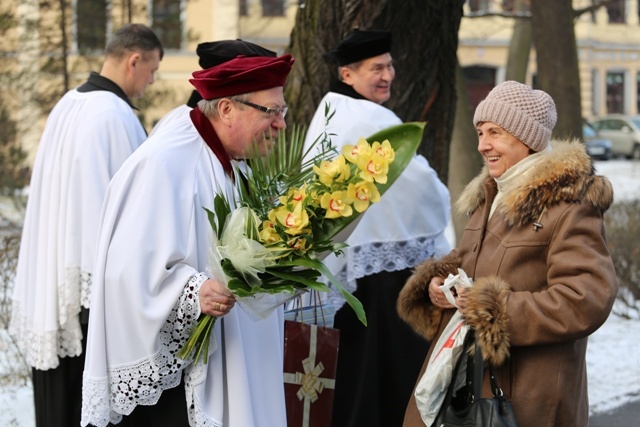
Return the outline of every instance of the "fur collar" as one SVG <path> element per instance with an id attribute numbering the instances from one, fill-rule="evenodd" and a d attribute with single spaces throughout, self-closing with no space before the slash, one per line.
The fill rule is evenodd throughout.
<path id="1" fill-rule="evenodd" d="M 551 141 L 552 151 L 542 153 L 540 160 L 534 164 L 528 177 L 517 177 L 503 196 L 496 208 L 496 214 L 503 214 L 510 226 L 523 226 L 539 220 L 548 208 L 561 202 L 574 203 L 588 203 L 604 213 L 613 202 L 613 190 L 609 181 L 604 177 L 596 175 L 591 161 L 582 143 L 578 140 Z M 462 214 L 471 215 L 486 199 L 485 187 L 489 186 L 493 192 L 497 191 L 497 185 L 485 166 L 479 175 L 467 185 L 456 204 L 457 211 Z"/>

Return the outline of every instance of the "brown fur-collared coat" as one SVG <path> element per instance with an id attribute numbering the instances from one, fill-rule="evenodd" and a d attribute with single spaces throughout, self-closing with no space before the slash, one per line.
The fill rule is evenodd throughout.
<path id="1" fill-rule="evenodd" d="M 456 207 L 470 216 L 458 247 L 443 259 L 427 261 L 418 266 L 401 293 L 398 302 L 399 315 L 426 339 L 435 342 L 455 310 L 441 310 L 432 304 L 428 295 L 428 285 L 432 277 L 456 274 L 459 266 L 474 280 L 464 320 L 474 329 L 485 357 L 494 363 L 499 384 L 512 404 L 520 427 L 583 427 L 588 425 L 588 407 L 586 361 L 587 338 L 608 318 L 618 289 L 617 279 L 604 236 L 603 215 L 613 201 L 612 186 L 606 178 L 595 175 L 591 161 L 579 141 L 555 141 L 552 151 L 541 153 L 541 158 L 504 193 L 492 217 L 488 220 L 491 205 L 498 189 L 486 168 L 466 187 Z M 404 426 L 424 426 L 412 395 L 406 411 Z M 484 395 L 489 396 L 488 382 L 486 377 Z"/>

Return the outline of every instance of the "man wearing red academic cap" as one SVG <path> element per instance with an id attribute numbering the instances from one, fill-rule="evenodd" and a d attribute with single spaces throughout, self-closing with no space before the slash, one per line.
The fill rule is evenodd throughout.
<path id="1" fill-rule="evenodd" d="M 235 58 L 240 55 L 249 57 L 260 56 L 273 57 L 277 56 L 275 52 L 253 43 L 239 39 L 235 40 L 223 40 L 211 42 L 204 42 L 197 45 L 196 53 L 199 58 L 199 64 L 202 69 L 206 69 L 223 63 Z M 163 126 L 175 118 L 196 107 L 197 103 L 202 99 L 201 95 L 194 89 L 186 104 L 181 105 L 168 112 L 154 127 L 150 132 L 150 136 L 156 132 Z"/>
<path id="2" fill-rule="evenodd" d="M 213 278 L 208 266 L 213 237 L 206 210 L 214 211 L 214 196 L 221 193 L 230 201 L 234 192 L 232 164 L 245 157 L 254 141 L 265 139 L 264 147 L 285 128 L 283 86 L 294 61 L 289 54 L 279 57 L 240 57 L 208 69 L 194 72 L 191 82 L 203 98 L 194 109 L 160 129 L 123 165 L 110 184 L 103 209 L 94 276 L 94 286 L 83 388 L 82 425 L 104 426 L 111 422 L 131 426 L 286 426 L 286 419 L 282 373 L 283 347 L 283 313 L 281 307 L 263 320 L 256 320 L 235 306 L 235 301 L 223 284 Z M 211 337 L 210 356 L 207 364 L 187 362 L 177 356 L 202 313 L 217 317 Z"/>
<path id="3" fill-rule="evenodd" d="M 414 333 L 399 317 L 396 311 L 396 300 L 413 267 L 425 259 L 448 253 L 451 247 L 444 234 L 450 215 L 448 190 L 423 156 L 416 155 L 402 174 L 377 203 L 368 209 L 346 242 L 348 246 L 340 256 L 329 255 L 323 262 L 363 304 L 368 318 L 368 326 L 364 328 L 348 306 L 343 306 L 344 298 L 333 288 L 329 293 L 328 300 L 340 308 L 336 314 L 334 327 L 340 330 L 340 351 L 338 356 L 333 417 L 333 427 L 376 427 L 401 425 L 406 407 L 429 345 Z M 321 101 L 307 132 L 307 146 L 325 132 L 339 153 L 344 145 L 355 144 L 360 137 L 368 137 L 378 131 L 402 123 L 401 119 L 382 104 L 390 98 L 395 69 L 391 53 L 392 41 L 391 32 L 379 30 L 354 30 L 326 55 L 337 68 L 339 79 Z M 334 114 L 327 123 L 325 109 L 327 105 Z"/>

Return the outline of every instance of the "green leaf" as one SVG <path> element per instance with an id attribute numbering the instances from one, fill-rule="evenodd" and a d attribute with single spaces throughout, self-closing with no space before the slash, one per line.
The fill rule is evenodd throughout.
<path id="1" fill-rule="evenodd" d="M 346 301 L 352 308 L 356 315 L 363 325 L 367 326 L 366 314 L 361 302 L 344 288 L 344 287 L 340 282 L 320 260 L 314 259 L 316 260 L 303 260 L 309 267 L 314 268 L 321 272 L 339 291 Z"/>
<path id="2" fill-rule="evenodd" d="M 220 237 L 227 217 L 231 213 L 231 208 L 229 203 L 223 195 L 216 194 L 214 198 L 214 210 L 216 218 L 216 226 L 213 228 L 219 238 Z M 211 216 L 208 221 L 212 222 Z"/>
<path id="3" fill-rule="evenodd" d="M 326 290 L 326 285 L 322 284 L 322 283 L 315 280 L 310 280 L 303 276 L 294 272 L 289 273 L 275 270 L 269 272 L 269 274 L 288 281 L 301 284 L 306 286 L 312 289 L 322 291 Z"/>

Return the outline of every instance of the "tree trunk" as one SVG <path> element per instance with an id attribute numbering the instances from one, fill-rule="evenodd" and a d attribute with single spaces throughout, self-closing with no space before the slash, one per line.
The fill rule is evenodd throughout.
<path id="1" fill-rule="evenodd" d="M 321 99 L 328 90 L 330 83 L 337 78 L 337 67 L 324 60 L 325 53 L 354 28 L 369 29 L 389 29 L 393 35 L 392 54 L 396 69 L 396 78 L 392 87 L 392 97 L 386 105 L 405 121 L 428 121 L 419 152 L 425 155 L 444 183 L 448 181 L 449 147 L 455 116 L 456 91 L 455 86 L 455 72 L 459 25 L 462 15 L 462 0 L 437 0 L 426 2 L 415 0 L 399 2 L 388 0 L 308 0 L 298 10 L 295 26 L 292 32 L 289 51 L 296 59 L 285 90 L 285 96 L 292 108 L 288 120 L 289 124 L 308 124 Z"/>
<path id="2" fill-rule="evenodd" d="M 509 47 L 506 71 L 505 76 L 505 80 L 514 80 L 522 83 L 526 83 L 526 79 L 532 40 L 532 32 L 531 19 L 527 18 L 515 18 L 512 39 Z M 529 0 L 516 0 L 514 8 L 517 12 L 529 11 Z"/>
<path id="3" fill-rule="evenodd" d="M 536 50 L 538 75 L 537 82 L 538 87 L 551 95 L 555 102 L 558 114 L 558 121 L 553 134 L 555 138 L 581 137 L 582 129 L 580 83 L 577 48 L 573 21 L 574 13 L 571 0 L 537 0 L 531 2 L 533 39 Z"/>
<path id="4" fill-rule="evenodd" d="M 457 64 L 456 71 L 457 101 L 456 105 L 455 120 L 450 149 L 451 154 L 449 168 L 448 188 L 450 192 L 452 205 L 453 206 L 466 186 L 480 171 L 483 165 L 483 159 L 477 150 L 478 138 L 476 130 L 473 124 L 473 113 L 467 92 L 461 67 Z M 468 219 L 467 215 L 460 215 L 452 208 L 452 219 L 456 237 L 456 241 L 459 241 Z"/>

